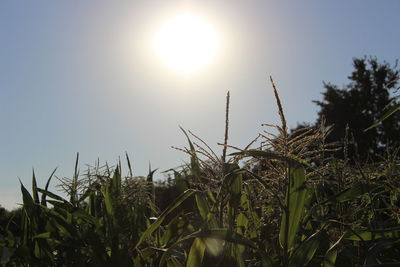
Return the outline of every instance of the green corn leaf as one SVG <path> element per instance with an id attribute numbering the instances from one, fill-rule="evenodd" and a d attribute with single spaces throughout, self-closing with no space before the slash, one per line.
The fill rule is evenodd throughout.
<path id="1" fill-rule="evenodd" d="M 156 200 L 156 196 L 155 187 L 153 182 L 153 178 L 154 174 L 158 169 L 151 170 L 151 166 L 149 164 L 149 172 L 147 176 L 146 180 L 150 185 L 149 192 L 151 196 L 152 201 L 154 204 Z"/>
<path id="2" fill-rule="evenodd" d="M 201 267 L 205 250 L 206 245 L 202 238 L 195 238 L 192 244 L 188 257 L 186 266 L 189 267 Z"/>
<path id="3" fill-rule="evenodd" d="M 337 255 L 338 251 L 336 249 L 332 250 L 329 249 L 326 254 L 323 261 L 323 267 L 335 267 L 336 259 L 337 259 Z"/>
<path id="4" fill-rule="evenodd" d="M 241 213 L 237 216 L 237 232 L 240 234 L 244 235 L 245 232 L 247 228 L 249 221 L 245 214 Z"/>
<path id="5" fill-rule="evenodd" d="M 228 174 L 225 178 L 225 183 L 227 183 L 229 188 L 229 193 L 231 194 L 232 198 L 235 198 L 235 202 L 236 201 L 240 202 L 240 196 L 242 192 L 242 172 L 243 172 L 238 165 L 239 164 L 225 164 L 225 168 L 228 170 Z"/>
<path id="6" fill-rule="evenodd" d="M 33 200 L 32 202 L 32 206 L 29 207 L 24 201 L 24 207 L 23 212 L 21 229 L 22 231 L 22 237 L 21 237 L 23 246 L 24 245 L 28 245 L 28 242 L 30 238 L 29 220 L 28 215 L 26 210 L 29 209 L 33 209 Z"/>
<path id="7" fill-rule="evenodd" d="M 242 175 L 243 171 L 237 164 L 233 164 L 225 163 L 224 165 L 224 169 L 227 174 L 225 175 L 223 183 L 227 190 L 229 203 L 228 218 L 229 225 L 233 230 L 235 222 L 234 221 L 240 205 L 241 200 L 241 196 L 243 189 L 243 177 Z"/>
<path id="8" fill-rule="evenodd" d="M 221 265 L 226 265 L 240 267 L 245 267 L 245 263 L 243 257 L 243 252 L 245 248 L 243 245 L 238 245 L 234 243 L 227 243 L 224 248 L 223 258 L 221 262 Z"/>
<path id="9" fill-rule="evenodd" d="M 35 257 L 39 259 L 41 258 L 43 253 L 42 254 L 41 248 L 38 242 L 36 241 L 34 241 L 34 253 Z"/>
<path id="10" fill-rule="evenodd" d="M 180 126 L 178 127 L 182 130 L 186 137 L 188 141 L 190 148 L 190 149 L 194 151 L 195 150 L 194 146 L 185 130 Z"/>
<path id="11" fill-rule="evenodd" d="M 242 171 L 237 164 L 223 164 L 228 173 L 224 179 L 224 184 L 227 189 L 227 195 L 229 203 L 228 216 L 228 224 L 232 231 L 235 226 L 235 218 L 239 212 L 238 210 L 240 206 L 243 179 L 242 176 Z"/>
<path id="12" fill-rule="evenodd" d="M 140 237 L 140 238 L 135 247 L 136 248 L 145 240 L 159 227 L 164 220 L 168 214 L 178 207 L 188 198 L 193 195 L 196 191 L 189 189 L 179 196 L 163 213 L 159 216 L 157 220 L 148 227 L 145 232 L 144 231 Z"/>
<path id="13" fill-rule="evenodd" d="M 157 252 L 162 252 L 165 250 L 152 247 L 148 247 L 142 250 L 140 250 L 140 257 L 144 259 L 150 258 L 155 256 Z"/>
<path id="14" fill-rule="evenodd" d="M 274 266 L 273 261 L 267 253 L 261 249 L 260 250 L 257 244 L 243 236 L 235 232 L 233 232 L 225 228 L 213 228 L 211 229 L 207 229 L 195 234 L 195 236 L 204 238 L 208 238 L 220 240 L 224 240 L 231 243 L 238 245 L 242 245 L 251 249 L 253 249 L 260 255 L 262 260 L 264 264 L 263 266 Z"/>
<path id="15" fill-rule="evenodd" d="M 100 226 L 98 219 L 92 216 L 85 211 L 81 209 L 77 210 L 72 213 L 72 216 L 78 219 L 91 224 L 92 225 Z"/>
<path id="16" fill-rule="evenodd" d="M 191 225 L 190 224 L 190 218 L 186 216 L 177 216 L 171 220 L 166 227 L 166 229 L 160 240 L 162 247 L 163 247 L 170 243 L 170 242 L 174 242 L 176 241 L 176 237 L 178 237 L 184 232 L 193 232 L 194 230 L 193 226 Z"/>
<path id="17" fill-rule="evenodd" d="M 41 195 L 45 195 L 56 200 L 61 201 L 65 203 L 68 203 L 68 201 L 52 192 L 39 188 L 37 188 L 38 193 L 39 192 L 43 194 Z"/>
<path id="18" fill-rule="evenodd" d="M 88 188 L 85 193 L 80 196 L 82 197 L 80 197 L 78 202 L 83 202 L 86 198 L 90 197 L 95 194 L 95 191 L 91 190 L 93 189 Z"/>
<path id="19" fill-rule="evenodd" d="M 39 203 L 39 198 L 37 190 L 37 184 L 34 170 L 32 170 L 32 194 L 34 203 Z"/>
<path id="20" fill-rule="evenodd" d="M 33 236 L 33 239 L 47 239 L 51 237 L 51 232 L 46 232 Z"/>
<path id="21" fill-rule="evenodd" d="M 219 240 L 223 240 L 228 242 L 245 246 L 249 248 L 253 249 L 259 253 L 262 259 L 263 263 L 266 264 L 262 266 L 270 267 L 274 266 L 271 258 L 263 251 L 259 249 L 257 244 L 241 235 L 237 233 L 232 232 L 225 228 L 210 228 L 212 229 L 207 229 L 194 232 L 188 235 L 183 237 L 176 242 L 167 249 L 163 254 L 160 260 L 160 266 L 164 266 L 163 264 L 165 263 L 176 247 L 177 247 L 182 243 L 192 239 L 198 238 L 202 238 L 203 241 L 208 240 L 207 243 L 214 239 Z"/>
<path id="22" fill-rule="evenodd" d="M 114 215 L 113 214 L 113 205 L 112 198 L 110 192 L 109 186 L 107 185 L 106 185 L 103 191 L 104 200 L 107 214 L 110 216 Z"/>
<path id="23" fill-rule="evenodd" d="M 181 243 L 185 242 L 189 242 L 188 241 L 196 238 L 198 233 L 200 232 L 200 230 L 195 232 L 194 232 L 181 238 L 173 244 L 167 249 L 165 250 L 160 259 L 159 266 L 164 266 L 172 254 L 173 253 L 174 253 L 176 247 L 178 247 Z"/>
<path id="24" fill-rule="evenodd" d="M 168 260 L 167 265 L 167 267 L 183 267 L 184 265 L 175 258 L 173 257 L 172 257 Z"/>
<path id="25" fill-rule="evenodd" d="M 296 155 L 290 154 L 288 156 L 284 156 L 274 152 L 270 151 L 251 149 L 248 150 L 241 151 L 239 152 L 231 153 L 232 156 L 238 155 L 250 157 L 260 157 L 264 158 L 273 159 L 284 161 L 290 164 L 291 165 L 303 165 L 308 167 L 312 166 L 307 162 L 302 159 L 297 157 Z"/>
<path id="26" fill-rule="evenodd" d="M 129 171 L 130 177 L 133 177 L 133 173 L 131 164 L 129 156 L 127 152 L 125 152 L 127 162 Z"/>
<path id="27" fill-rule="evenodd" d="M 320 232 L 315 233 L 308 238 L 300 244 L 300 245 L 294 252 L 290 259 L 289 263 L 289 267 L 306 266 L 312 259 L 320 243 L 322 235 L 322 231 L 318 231 Z"/>
<path id="28" fill-rule="evenodd" d="M 197 207 L 201 216 L 204 220 L 207 220 L 207 218 L 209 211 L 209 207 L 207 201 L 206 201 L 201 193 L 195 195 L 195 199 L 196 201 Z"/>
<path id="29" fill-rule="evenodd" d="M 205 238 L 203 239 L 206 245 L 206 248 L 207 252 L 215 257 L 220 256 L 223 251 L 224 245 L 224 241 L 213 238 Z"/>
<path id="30" fill-rule="evenodd" d="M 72 184 L 72 185 L 69 191 L 70 199 L 70 203 L 74 206 L 76 205 L 77 195 L 77 189 L 79 173 L 78 167 L 79 159 L 79 153 L 77 153 L 75 164 L 74 173 Z"/>
<path id="31" fill-rule="evenodd" d="M 153 178 L 154 174 L 158 169 L 151 170 L 151 166 L 149 166 L 149 172 L 146 179 L 147 182 L 153 182 Z"/>
<path id="32" fill-rule="evenodd" d="M 41 198 L 41 205 L 47 206 L 46 202 L 46 198 L 47 194 L 46 193 L 48 191 L 48 188 L 50 184 L 50 182 L 57 169 L 58 168 L 55 168 L 49 177 L 47 181 L 45 186 L 45 190 L 46 192 L 41 192 L 42 193 Z"/>
<path id="33" fill-rule="evenodd" d="M 400 104 L 398 104 L 394 106 L 388 111 L 375 123 L 363 131 L 365 132 L 375 127 L 376 127 L 383 121 L 393 114 L 399 110 L 400 110 Z"/>
<path id="34" fill-rule="evenodd" d="M 375 192 L 382 188 L 382 186 L 381 185 L 373 184 L 367 184 L 359 182 L 356 182 L 353 186 L 349 188 L 344 190 L 336 195 L 330 199 L 328 200 L 331 201 L 336 201 L 343 202 L 356 199 L 364 194 L 369 193 Z"/>
<path id="35" fill-rule="evenodd" d="M 50 220 L 49 222 L 53 225 L 54 225 L 56 229 L 60 232 L 60 234 L 69 238 L 72 238 L 76 240 L 80 238 L 80 236 L 79 231 L 76 230 L 72 224 L 68 222 L 65 218 L 58 213 L 53 210 L 47 210 L 47 215 L 49 216 Z"/>
<path id="36" fill-rule="evenodd" d="M 289 185 L 287 189 L 287 194 L 285 204 L 285 209 L 282 217 L 280 230 L 279 237 L 279 241 L 282 247 L 289 250 L 294 247 L 294 241 L 302 219 L 303 213 L 305 206 L 307 193 L 307 189 L 305 185 L 305 171 L 303 167 L 298 166 L 289 168 Z"/>
<path id="37" fill-rule="evenodd" d="M 224 240 L 229 242 L 246 246 L 257 250 L 258 246 L 252 241 L 237 233 L 229 231 L 228 229 L 224 228 L 210 228 L 212 229 L 207 229 L 202 231 L 195 235 L 198 237 L 209 238 L 214 238 Z"/>
<path id="38" fill-rule="evenodd" d="M 63 202 L 52 200 L 47 200 L 48 203 L 52 204 L 55 208 L 59 208 L 59 209 L 67 211 L 70 210 L 74 209 L 74 208 L 71 203 L 67 202 Z"/>
<path id="39" fill-rule="evenodd" d="M 201 218 L 202 216 L 203 220 L 208 222 L 209 224 L 210 222 L 210 227 L 217 227 L 217 221 L 213 213 L 211 211 L 210 213 L 210 208 L 208 203 L 206 200 L 204 193 L 200 193 L 200 192 L 195 195 L 195 198 L 196 202 Z"/>
<path id="40" fill-rule="evenodd" d="M 210 189 L 211 188 L 207 188 L 207 193 L 206 191 L 208 199 L 212 201 L 212 203 L 216 203 L 216 199 L 213 193 Z"/>
<path id="41" fill-rule="evenodd" d="M 120 168 L 117 166 L 115 169 L 112 181 L 112 193 L 115 194 L 119 195 L 121 188 L 121 177 Z"/>
<path id="42" fill-rule="evenodd" d="M 192 173 L 196 179 L 200 179 L 201 170 L 196 153 L 195 148 L 189 137 L 189 136 L 186 132 L 182 127 L 179 128 L 182 130 L 186 137 L 188 141 L 190 147 L 191 161 L 190 168 Z"/>
<path id="43" fill-rule="evenodd" d="M 29 210 L 32 210 L 34 205 L 34 201 L 32 197 L 28 191 L 23 185 L 21 181 L 20 180 L 21 185 L 21 189 L 23 200 L 24 207 Z"/>
<path id="44" fill-rule="evenodd" d="M 392 227 L 394 228 L 385 229 L 370 231 L 353 231 L 348 233 L 344 238 L 348 240 L 359 241 L 369 241 L 378 239 L 383 238 L 400 238 L 400 227 Z"/>
<path id="45" fill-rule="evenodd" d="M 89 195 L 88 204 L 86 209 L 88 213 L 92 216 L 96 217 L 97 213 L 96 210 L 97 202 L 96 198 L 95 193 L 93 193 Z"/>
<path id="46" fill-rule="evenodd" d="M 339 240 L 332 245 L 328 250 L 325 255 L 323 262 L 323 267 L 335 267 L 339 246 L 345 234 L 343 234 L 339 239 Z"/>

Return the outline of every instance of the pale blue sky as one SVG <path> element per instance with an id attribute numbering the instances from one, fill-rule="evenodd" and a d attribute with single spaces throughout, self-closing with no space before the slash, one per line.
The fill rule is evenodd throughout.
<path id="1" fill-rule="evenodd" d="M 278 118 L 271 88 L 267 80 L 268 74 L 273 76 L 279 88 L 288 120 L 292 127 L 303 121 L 312 122 L 316 117 L 317 107 L 310 101 L 321 99 L 322 82 L 326 80 L 343 86 L 352 69 L 352 58 L 371 55 L 392 63 L 399 57 L 400 0 L 368 1 L 150 1 L 21 1 L 2 0 L 0 7 L 0 204 L 9 208 L 20 202 L 18 177 L 25 185 L 30 186 L 32 166 L 36 170 L 40 186 L 55 167 L 59 166 L 57 176 L 71 176 L 76 152 L 81 153 L 81 168 L 97 159 L 113 163 L 127 151 L 133 160 L 135 175 L 146 175 L 149 162 L 161 171 L 178 165 L 187 157 L 169 147 L 186 145 L 186 140 L 177 125 L 192 130 L 219 150 L 217 143 L 223 139 L 225 93 L 231 90 L 231 145 L 243 146 L 261 131 L 260 123 L 276 123 Z M 221 50 L 218 57 L 203 70 L 189 75 L 177 73 L 160 63 L 149 48 L 148 41 L 165 18 L 188 10 L 204 18 L 221 36 Z"/>

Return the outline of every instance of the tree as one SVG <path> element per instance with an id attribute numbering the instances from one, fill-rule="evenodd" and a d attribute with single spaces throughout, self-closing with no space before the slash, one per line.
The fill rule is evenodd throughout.
<path id="1" fill-rule="evenodd" d="M 380 155 L 384 154 L 386 149 L 395 147 L 399 145 L 400 129 L 400 114 L 396 113 L 385 120 L 378 126 L 367 131 L 363 131 L 381 118 L 386 109 L 390 109 L 397 104 L 393 101 L 393 92 L 395 91 L 399 78 L 399 71 L 396 65 L 392 67 L 388 62 L 379 63 L 376 58 L 371 57 L 367 59 L 366 57 L 353 59 L 354 70 L 348 78 L 351 82 L 340 89 L 339 87 L 330 83 L 324 83 L 325 90 L 322 101 L 313 101 L 321 108 L 318 114 L 317 124 L 325 119 L 327 125 L 333 125 L 333 130 L 326 140 L 329 142 L 343 142 L 347 133 L 348 139 L 355 146 L 349 146 L 348 155 L 351 160 L 366 160 L 368 159 L 377 160 Z"/>
<path id="2" fill-rule="evenodd" d="M 0 205 L 0 226 L 2 225 L 1 223 L 3 222 L 3 218 L 4 218 L 6 217 L 8 212 L 5 208 Z"/>

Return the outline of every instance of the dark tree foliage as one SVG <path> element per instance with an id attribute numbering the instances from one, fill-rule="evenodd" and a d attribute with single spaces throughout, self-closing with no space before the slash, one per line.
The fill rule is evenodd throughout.
<path id="1" fill-rule="evenodd" d="M 7 210 L 3 207 L 0 205 L 0 222 L 4 221 L 3 220 L 3 218 L 5 218 L 7 214 Z"/>
<path id="2" fill-rule="evenodd" d="M 351 160 L 375 160 L 379 159 L 379 155 L 383 155 L 388 148 L 394 148 L 398 146 L 400 139 L 400 114 L 397 113 L 387 119 L 377 127 L 365 132 L 364 130 L 370 126 L 375 122 L 384 114 L 385 110 L 394 105 L 393 98 L 393 93 L 395 92 L 399 77 L 399 71 L 396 66 L 392 66 L 386 62 L 379 63 L 376 58 L 357 58 L 353 59 L 354 70 L 348 78 L 351 82 L 342 88 L 330 83 L 324 83 L 325 90 L 322 101 L 314 101 L 321 108 L 318 114 L 317 124 L 325 119 L 327 125 L 334 125 L 333 129 L 327 140 L 329 142 L 343 142 L 346 135 L 350 143 L 348 155 Z M 335 155 L 343 157 L 343 153 Z"/>
<path id="3" fill-rule="evenodd" d="M 6 229 L 7 229 L 13 233 L 14 235 L 19 236 L 20 234 L 20 224 L 22 216 L 22 209 L 20 208 L 9 211 L 0 205 L 0 235 L 5 235 L 6 233 Z"/>

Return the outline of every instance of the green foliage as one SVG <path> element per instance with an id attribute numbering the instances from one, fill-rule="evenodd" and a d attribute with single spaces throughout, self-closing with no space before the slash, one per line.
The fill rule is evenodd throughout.
<path id="1" fill-rule="evenodd" d="M 383 155 L 388 148 L 394 148 L 399 145 L 398 138 L 400 134 L 400 124 L 399 126 L 400 113 L 394 113 L 399 109 L 399 105 L 396 100 L 393 94 L 396 89 L 400 75 L 397 65 L 393 67 L 385 62 L 379 63 L 376 58 L 361 58 L 353 60 L 354 70 L 349 77 L 350 82 L 342 89 L 335 85 L 326 82 L 322 101 L 315 101 L 320 107 L 318 122 L 324 121 L 329 125 L 333 125 L 332 131 L 327 140 L 328 142 L 339 141 L 346 141 L 354 144 L 354 146 L 350 146 L 348 153 L 350 159 L 359 158 L 364 161 L 368 158 L 375 160 L 379 159 L 379 155 Z M 337 153 L 335 157 L 342 157 L 342 154 Z M 387 110 L 386 114 L 383 114 L 383 110 Z"/>
<path id="2" fill-rule="evenodd" d="M 400 110 L 400 104 L 395 104 L 397 105 L 392 106 L 381 118 L 372 125 L 365 130 L 366 131 L 370 130 L 376 127 L 382 123 L 385 120 Z"/>
<path id="3" fill-rule="evenodd" d="M 305 184 L 305 172 L 304 168 L 300 167 L 290 167 L 289 170 L 289 176 L 288 174 L 289 181 L 283 214 L 280 227 L 279 240 L 282 247 L 287 250 L 291 250 L 294 245 L 294 241 L 300 225 L 303 216 L 307 191 Z"/>
<path id="4" fill-rule="evenodd" d="M 7 250 L 8 254 L 4 253 L 1 264 L 5 266 L 272 266 L 371 266 L 383 263 L 398 263 L 400 259 L 400 200 L 399 161 L 396 153 L 383 161 L 368 165 L 350 165 L 346 160 L 327 158 L 326 153 L 332 151 L 330 145 L 325 143 L 326 132 L 322 124 L 320 129 L 305 129 L 292 133 L 287 132 L 286 122 L 277 91 L 274 85 L 282 126 L 273 126 L 280 133 L 269 139 L 268 132 L 261 136 L 260 144 L 251 145 L 227 155 L 227 135 L 224 142 L 223 157 L 218 157 L 205 142 L 191 132 L 183 131 L 189 143 L 189 148 L 181 149 L 190 156 L 189 164 L 166 172 L 170 175 L 167 183 L 156 183 L 153 178 L 155 171 L 150 168 L 148 177 L 134 177 L 129 158 L 127 154 L 128 175 L 124 175 L 121 161 L 115 167 L 97 165 L 81 175 L 77 158 L 72 179 L 61 178 L 61 188 L 68 195 L 66 199 L 48 189 L 54 171 L 43 189 L 37 183 L 33 172 L 31 193 L 21 184 L 23 204 L 19 212 L 10 217 L 5 209 L 0 209 L 1 220 L 0 253 Z M 13 227 L 17 217 L 19 222 L 18 232 Z"/>

